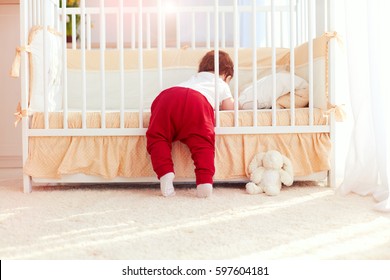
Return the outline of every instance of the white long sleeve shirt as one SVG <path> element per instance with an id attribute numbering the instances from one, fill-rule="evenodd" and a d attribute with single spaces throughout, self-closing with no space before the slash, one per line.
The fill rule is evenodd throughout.
<path id="1" fill-rule="evenodd" d="M 215 88 L 215 80 L 216 74 L 209 72 L 199 72 L 191 77 L 190 79 L 177 85 L 177 86 L 181 87 L 190 88 L 204 95 L 213 108 L 215 109 L 215 101 L 216 97 Z M 218 76 L 218 88 L 219 100 L 220 104 L 224 99 L 232 98 L 232 94 L 230 90 L 229 85 L 225 82 Z"/>

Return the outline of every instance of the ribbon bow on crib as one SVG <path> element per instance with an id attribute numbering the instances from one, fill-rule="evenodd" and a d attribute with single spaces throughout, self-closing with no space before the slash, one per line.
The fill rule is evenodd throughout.
<path id="1" fill-rule="evenodd" d="M 342 49 L 343 49 L 345 44 L 344 45 L 344 41 L 342 37 L 335 31 L 327 31 L 329 32 L 325 32 L 324 35 L 329 38 L 332 39 L 334 38 Z"/>
<path id="2" fill-rule="evenodd" d="M 345 120 L 347 115 L 345 111 L 345 105 L 343 104 L 339 105 L 335 105 L 330 103 L 327 104 L 327 109 L 324 113 L 324 117 L 329 117 L 333 112 L 335 119 L 335 121 L 340 122 L 344 121 Z"/>
<path id="3" fill-rule="evenodd" d="M 344 121 L 346 118 L 346 113 L 344 108 L 345 104 L 339 105 L 332 104 L 328 102 L 327 105 L 327 109 L 324 113 L 324 117 L 329 117 L 333 112 L 335 119 L 335 121 L 340 122 Z M 335 39 L 342 50 L 344 49 L 344 42 L 342 37 L 335 31 L 331 31 L 329 32 L 325 32 L 324 35 L 326 37 L 330 40 L 331 39 Z M 329 83 L 328 85 L 329 77 L 329 62 L 327 58 L 325 61 L 326 62 L 325 66 L 326 70 L 325 72 L 326 74 L 326 92 L 328 98 L 329 96 Z M 330 45 L 326 44 L 326 56 L 328 59 L 329 55 L 329 46 Z"/>
<path id="4" fill-rule="evenodd" d="M 31 52 L 30 46 L 28 45 L 24 46 L 21 46 L 16 48 L 16 52 L 15 56 L 10 73 L 11 76 L 14 77 L 19 77 L 20 75 L 20 69 L 21 53 L 22 51 L 29 52 L 27 53 Z"/>
<path id="5" fill-rule="evenodd" d="M 20 76 L 20 72 L 21 52 L 24 51 L 30 53 L 31 51 L 30 47 L 31 46 L 27 45 L 23 47 L 21 46 L 16 48 L 16 52 L 14 60 L 11 69 L 10 73 L 11 77 L 18 77 Z M 20 101 L 17 106 L 17 110 L 14 114 L 14 115 L 16 119 L 14 123 L 15 128 L 21 120 L 28 115 L 28 110 L 26 109 L 22 109 L 20 103 Z"/>
<path id="6" fill-rule="evenodd" d="M 21 109 L 20 101 L 17 106 L 17 112 L 14 113 L 14 115 L 16 119 L 14 123 L 15 127 L 19 124 L 18 123 L 22 120 L 22 118 L 27 116 L 28 114 L 28 110 L 26 109 Z"/>

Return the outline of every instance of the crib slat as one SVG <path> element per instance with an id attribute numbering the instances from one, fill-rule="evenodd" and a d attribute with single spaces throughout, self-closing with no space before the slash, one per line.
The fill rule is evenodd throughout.
<path id="1" fill-rule="evenodd" d="M 313 71 L 313 37 L 314 39 L 313 33 L 315 29 L 314 25 L 313 16 L 315 11 L 313 1 L 308 1 L 308 12 L 307 10 L 308 16 L 308 58 L 309 90 L 309 125 L 312 126 L 314 122 L 314 117 L 313 112 L 314 108 L 313 99 L 313 93 L 314 89 L 313 84 L 314 80 Z"/>
<path id="2" fill-rule="evenodd" d="M 280 28 L 279 32 L 280 36 L 280 47 L 282 47 L 283 48 L 285 44 L 284 43 L 284 39 L 283 24 L 284 24 L 283 17 L 283 12 L 281 11 L 279 12 Z"/>
<path id="3" fill-rule="evenodd" d="M 176 21 L 176 48 L 179 49 L 181 48 L 181 36 L 180 31 L 181 33 L 180 15 L 179 11 L 176 11 L 176 15 L 175 13 L 176 18 L 175 23 Z"/>
<path id="4" fill-rule="evenodd" d="M 89 14 L 87 14 L 86 19 L 87 22 L 86 27 L 87 37 L 86 35 L 87 43 L 87 49 L 90 50 L 91 50 L 91 15 Z"/>
<path id="5" fill-rule="evenodd" d="M 295 0 L 290 0 L 290 74 L 291 80 L 290 78 L 291 83 L 290 96 L 290 122 L 291 126 L 295 126 L 295 55 L 294 51 L 295 45 L 295 33 L 294 22 L 295 24 L 294 16 L 294 12 Z"/>
<path id="6" fill-rule="evenodd" d="M 101 93 L 101 128 L 105 129 L 106 127 L 106 88 L 105 65 L 105 61 L 106 39 L 106 17 L 104 12 L 105 6 L 105 0 L 100 0 L 100 5 L 99 3 L 100 9 L 100 54 L 100 71 Z"/>
<path id="7" fill-rule="evenodd" d="M 196 31 L 195 24 L 196 26 L 195 17 L 195 12 L 192 12 L 191 15 L 191 48 L 194 49 L 195 49 L 196 45 L 195 47 L 196 38 L 195 40 L 196 36 Z"/>
<path id="8" fill-rule="evenodd" d="M 308 2 L 307 0 L 303 0 L 303 5 L 302 3 L 303 9 L 303 23 L 302 28 L 303 28 L 302 32 L 303 36 L 303 42 L 304 42 L 308 40 L 308 28 L 304 28 L 307 27 L 308 27 L 309 22 L 308 19 Z"/>
<path id="9" fill-rule="evenodd" d="M 36 18 L 37 16 L 37 24 L 40 25 L 42 24 L 42 17 L 41 19 L 42 15 L 41 13 L 42 11 L 42 4 L 41 0 L 39 1 L 37 1 Z"/>
<path id="10" fill-rule="evenodd" d="M 119 42 L 119 56 L 120 66 L 119 64 L 120 70 L 120 101 L 121 99 L 120 106 L 120 128 L 124 128 L 124 102 L 125 104 L 124 95 L 124 23 L 123 4 L 123 0 L 119 0 L 119 12 L 118 10 L 119 16 L 119 32 L 118 36 Z"/>
<path id="11" fill-rule="evenodd" d="M 144 88 L 143 79 L 144 81 L 143 72 L 143 36 L 142 32 L 143 24 L 143 15 L 142 0 L 138 0 L 138 45 L 139 57 L 138 55 L 139 63 L 140 87 L 139 106 L 139 128 L 143 128 L 143 106 Z"/>
<path id="12" fill-rule="evenodd" d="M 76 38 L 77 40 L 76 33 L 77 35 L 76 30 L 76 15 L 74 14 L 71 15 L 72 29 L 72 49 L 76 49 Z"/>
<path id="13" fill-rule="evenodd" d="M 162 16 L 162 4 L 161 0 L 158 0 L 158 22 L 157 33 L 158 39 L 157 37 L 158 43 L 158 58 L 157 56 L 158 62 L 158 76 L 159 86 L 159 90 L 160 92 L 163 88 L 163 75 L 162 53 L 163 49 L 162 42 L 162 29 L 161 31 L 163 17 Z"/>
<path id="14" fill-rule="evenodd" d="M 209 49 L 211 48 L 211 37 L 210 39 L 211 35 L 209 34 L 211 34 L 210 29 L 211 31 L 210 20 L 210 16 L 211 18 L 210 12 L 207 12 L 206 25 L 206 48 Z"/>
<path id="15" fill-rule="evenodd" d="M 277 122 L 276 117 L 276 55 L 275 34 L 275 1 L 271 1 L 271 38 L 272 58 L 272 109 L 272 125 L 275 126 Z"/>
<path id="16" fill-rule="evenodd" d="M 298 9 L 298 18 L 299 26 L 298 30 L 299 38 L 298 44 L 302 44 L 305 39 L 304 36 L 304 17 L 305 19 L 304 10 L 304 0 L 296 0 L 299 2 Z"/>
<path id="17" fill-rule="evenodd" d="M 166 21 L 165 12 L 163 12 L 162 15 L 162 24 L 161 22 L 162 30 L 162 41 L 163 47 L 165 50 L 166 46 Z"/>
<path id="18" fill-rule="evenodd" d="M 331 40 L 329 43 L 329 57 L 327 58 L 329 61 L 328 94 L 328 101 L 331 104 L 335 104 L 336 101 L 335 96 L 335 87 L 336 83 L 335 79 L 336 75 L 335 69 L 336 53 L 335 55 L 336 45 L 336 40 Z M 330 163 L 331 165 L 330 169 L 328 173 L 328 185 L 332 188 L 336 187 L 336 149 L 331 149 Z M 336 30 L 335 14 L 336 8 L 336 4 L 334 0 L 330 0 L 326 2 L 329 4 L 329 18 L 326 25 L 327 31 L 332 31 Z M 335 137 L 336 132 L 335 117 L 335 113 L 331 111 L 329 123 L 330 127 L 330 137 L 333 148 L 336 146 Z"/>
<path id="19" fill-rule="evenodd" d="M 271 45 L 270 40 L 271 42 L 272 31 L 270 31 L 272 25 L 271 20 L 270 12 L 267 12 L 266 15 L 265 23 L 266 35 L 266 47 L 269 47 Z M 270 2 L 273 3 L 273 1 Z"/>
<path id="20" fill-rule="evenodd" d="M 146 48 L 149 49 L 151 48 L 151 17 L 149 12 L 147 13 L 146 14 Z"/>
<path id="21" fill-rule="evenodd" d="M 87 108 L 87 102 L 86 81 L 86 47 L 85 38 L 86 34 L 85 29 L 85 0 L 81 0 L 80 3 L 81 10 L 80 21 L 81 26 L 80 27 L 80 34 L 81 56 L 81 61 L 82 83 L 82 88 L 81 86 L 82 94 L 82 128 L 85 129 L 87 128 L 86 114 Z"/>
<path id="22" fill-rule="evenodd" d="M 30 0 L 30 4 L 29 7 L 33 7 L 29 10 L 31 10 L 33 16 L 32 17 L 32 22 L 30 26 L 36 25 L 37 23 L 37 5 L 33 5 L 32 0 Z"/>
<path id="23" fill-rule="evenodd" d="M 63 61 L 62 62 L 63 66 L 62 64 L 63 92 L 63 125 L 64 129 L 68 129 L 68 97 L 67 66 L 67 52 L 66 27 L 67 23 L 66 18 L 67 18 L 66 9 L 66 5 L 67 1 L 66 0 L 62 0 L 62 6 L 61 10 L 62 14 L 62 52 L 63 50 L 62 57 Z"/>
<path id="24" fill-rule="evenodd" d="M 301 40 L 300 39 L 300 19 L 300 0 L 296 0 L 295 12 L 296 12 L 295 28 L 296 32 L 296 43 L 297 45 L 300 44 Z"/>
<path id="25" fill-rule="evenodd" d="M 252 1 L 252 73 L 253 95 L 253 126 L 255 127 L 258 125 L 257 120 L 258 111 L 257 110 L 258 105 L 257 104 L 258 97 L 257 96 L 258 93 L 257 88 L 257 31 L 256 33 L 257 20 L 256 1 Z"/>
<path id="26" fill-rule="evenodd" d="M 28 60 L 28 56 L 26 52 L 21 52 L 21 81 L 21 109 L 28 108 L 29 90 L 29 83 Z M 22 16 L 20 18 L 20 43 L 22 47 L 28 44 L 28 38 L 29 26 L 26 18 Z M 32 3 L 27 3 L 23 0 L 20 4 L 20 11 L 21 15 L 26 15 L 30 9 Z M 27 117 L 22 119 L 23 124 L 23 128 L 28 128 L 24 125 L 27 121 Z M 23 129 L 23 134 L 25 134 L 25 129 Z"/>
<path id="27" fill-rule="evenodd" d="M 55 6 L 52 7 L 53 11 L 53 18 L 55 29 L 60 30 L 61 26 L 60 28 L 60 23 L 59 21 L 60 19 L 57 7 Z"/>
<path id="28" fill-rule="evenodd" d="M 48 97 L 48 70 L 49 66 L 48 47 L 48 26 L 47 22 L 48 12 L 48 6 L 44 5 L 42 5 L 42 14 L 43 36 L 43 49 L 42 56 L 44 60 L 43 61 L 43 81 L 44 89 L 43 87 L 44 97 L 44 125 L 45 129 L 49 129 L 49 119 L 48 108 L 49 104 Z"/>
<path id="29" fill-rule="evenodd" d="M 34 15 L 33 14 L 33 10 L 31 2 L 33 0 L 28 0 L 25 5 L 27 5 L 29 7 L 28 11 L 27 24 L 30 28 L 33 24 L 33 19 Z"/>
<path id="30" fill-rule="evenodd" d="M 28 56 L 26 52 L 21 52 L 21 74 L 20 78 L 21 86 L 21 109 L 28 108 L 29 84 L 28 60 Z M 31 2 L 21 1 L 20 4 L 20 42 L 21 46 L 25 46 L 28 42 L 28 33 L 30 28 L 29 23 L 25 15 L 27 15 L 29 10 L 31 11 Z M 23 163 L 24 165 L 27 161 L 29 153 L 29 117 L 24 117 L 22 120 L 22 153 Z M 32 190 L 32 186 L 30 178 L 25 172 L 23 175 L 23 189 L 24 193 L 30 193 Z"/>
<path id="31" fill-rule="evenodd" d="M 335 94 L 336 76 L 335 66 L 336 56 L 336 40 L 330 40 L 329 43 L 329 57 L 327 58 L 329 62 L 329 67 L 328 72 L 329 70 L 328 79 L 328 102 L 331 104 L 336 104 Z M 336 27 L 335 16 L 334 16 L 336 8 L 335 5 L 335 0 L 328 0 L 329 8 L 329 18 L 327 22 L 327 31 L 332 31 L 336 30 Z"/>
<path id="32" fill-rule="evenodd" d="M 221 41 L 221 46 L 222 48 L 226 48 L 226 33 L 225 35 L 226 31 L 225 24 L 226 24 L 225 17 L 225 12 L 221 12 L 221 21 L 220 19 L 221 27 L 221 35 L 220 33 Z M 234 5 L 236 2 L 237 1 L 234 1 Z"/>
<path id="33" fill-rule="evenodd" d="M 238 101 L 238 89 L 239 85 L 238 76 L 238 63 L 239 63 L 238 59 L 239 37 L 239 20 L 238 5 L 237 0 L 234 0 L 234 72 L 237 74 L 235 75 L 234 76 L 234 126 L 237 127 L 239 126 L 239 122 Z M 222 22 L 223 26 L 225 25 L 225 22 Z"/>
<path id="34" fill-rule="evenodd" d="M 218 81 L 217 77 L 219 76 L 219 2 L 218 0 L 214 0 L 214 15 L 215 19 L 214 30 L 214 69 L 216 77 L 215 82 L 215 92 L 218 92 Z M 220 95 L 216 94 L 215 103 L 215 117 L 216 121 L 215 121 L 217 129 L 220 125 L 219 102 L 219 96 Z"/>
<path id="35" fill-rule="evenodd" d="M 136 22 L 136 18 L 135 20 L 136 15 L 135 13 L 131 13 L 131 48 L 134 49 L 135 49 L 136 43 L 136 28 L 135 30 Z"/>

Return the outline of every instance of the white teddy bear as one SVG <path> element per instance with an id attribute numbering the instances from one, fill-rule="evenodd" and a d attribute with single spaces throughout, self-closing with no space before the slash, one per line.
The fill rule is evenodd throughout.
<path id="1" fill-rule="evenodd" d="M 258 153 L 252 160 L 248 168 L 251 182 L 246 183 L 246 189 L 249 194 L 258 194 L 264 192 L 268 195 L 274 196 L 279 194 L 283 183 L 286 186 L 291 186 L 293 182 L 294 176 L 292 165 L 290 160 L 279 152 L 275 150 L 270 150 L 270 151 Z"/>

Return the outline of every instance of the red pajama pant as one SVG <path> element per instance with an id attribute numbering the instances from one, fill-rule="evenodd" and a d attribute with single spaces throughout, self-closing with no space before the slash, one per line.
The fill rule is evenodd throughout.
<path id="1" fill-rule="evenodd" d="M 158 178 L 170 172 L 174 172 L 174 167 L 171 155 L 172 142 L 176 141 L 180 141 L 184 143 L 189 147 L 195 167 L 196 184 L 213 183 L 213 176 L 215 172 L 214 160 L 215 150 L 214 112 L 212 107 L 204 96 L 198 92 L 188 88 L 178 87 L 173 87 L 161 92 L 153 102 L 151 108 L 151 116 L 149 126 L 146 133 L 147 143 L 147 150 L 151 157 L 153 169 L 156 173 Z"/>

